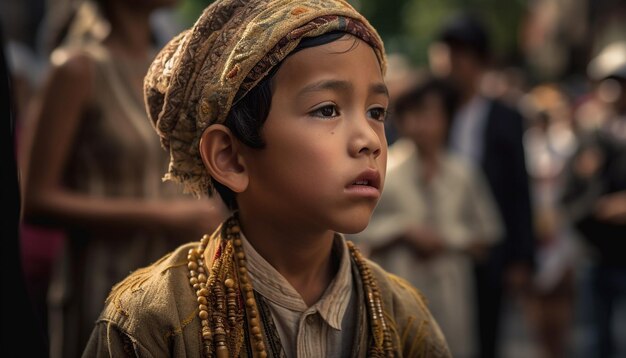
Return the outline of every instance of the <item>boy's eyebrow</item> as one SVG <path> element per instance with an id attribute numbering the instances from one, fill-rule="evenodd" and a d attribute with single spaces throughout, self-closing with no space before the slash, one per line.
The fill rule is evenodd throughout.
<path id="1" fill-rule="evenodd" d="M 337 80 L 323 80 L 318 82 L 310 84 L 306 86 L 298 92 L 297 97 L 301 96 L 311 92 L 315 92 L 327 90 L 344 91 L 349 91 L 353 89 L 353 84 L 347 81 Z M 377 83 L 370 86 L 369 92 L 377 94 L 382 94 L 389 97 L 388 89 L 385 84 L 381 83 Z"/>
<path id="2" fill-rule="evenodd" d="M 348 91 L 353 89 L 353 85 L 347 81 L 335 80 L 323 80 L 318 82 L 310 84 L 306 86 L 298 92 L 298 97 L 308 93 L 313 92 L 317 92 L 327 90 L 344 91 Z"/>
<path id="3" fill-rule="evenodd" d="M 388 97 L 389 97 L 389 94 L 387 86 L 383 83 L 378 83 L 371 86 L 370 87 L 370 92 L 377 94 L 382 94 Z"/>

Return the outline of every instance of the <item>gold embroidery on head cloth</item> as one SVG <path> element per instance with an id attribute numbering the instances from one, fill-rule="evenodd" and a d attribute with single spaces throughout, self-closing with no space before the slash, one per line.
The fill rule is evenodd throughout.
<path id="1" fill-rule="evenodd" d="M 223 122 L 235 100 L 240 98 L 258 83 L 270 70 L 290 53 L 304 37 L 313 37 L 332 31 L 344 31 L 372 45 L 384 74 L 386 64 L 383 43 L 376 31 L 360 14 L 343 0 L 221 0 L 214 3 L 205 10 L 193 27 L 178 35 L 163 48 L 151 65 L 144 82 L 144 95 L 148 114 L 161 140 L 162 146 L 170 151 L 170 164 L 163 180 L 172 180 L 183 184 L 184 190 L 199 196 L 212 192 L 211 182 L 200 157 L 198 146 L 203 131 L 211 124 Z"/>

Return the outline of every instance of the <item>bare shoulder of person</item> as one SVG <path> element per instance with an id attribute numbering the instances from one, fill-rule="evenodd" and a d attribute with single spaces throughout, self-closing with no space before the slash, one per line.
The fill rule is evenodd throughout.
<path id="1" fill-rule="evenodd" d="M 52 65 L 49 80 L 54 91 L 50 94 L 60 96 L 68 96 L 74 94 L 79 95 L 75 99 L 85 98 L 86 96 L 91 94 L 91 89 L 94 78 L 95 62 L 88 54 L 78 49 L 57 49 L 51 55 L 50 60 Z"/>

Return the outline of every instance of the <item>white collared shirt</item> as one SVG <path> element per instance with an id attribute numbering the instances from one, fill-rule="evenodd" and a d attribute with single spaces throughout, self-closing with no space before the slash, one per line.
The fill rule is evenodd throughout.
<path id="1" fill-rule="evenodd" d="M 242 235 L 243 246 L 248 262 L 248 270 L 254 289 L 265 298 L 268 304 L 284 350 L 287 357 L 337 357 L 344 356 L 352 350 L 356 324 L 356 305 L 349 303 L 356 301 L 356 294 L 352 292 L 353 279 L 349 251 L 343 236 L 337 235 L 334 243 L 334 247 L 340 259 L 338 271 L 318 302 L 308 307 L 298 292 L 293 287 L 271 264 L 266 261 Z"/>
<path id="2" fill-rule="evenodd" d="M 481 96 L 474 96 L 470 101 L 457 111 L 450 129 L 450 143 L 452 151 L 463 158 L 474 166 L 479 167 L 482 159 L 484 146 L 484 133 L 488 112 L 490 108 L 490 104 L 488 100 Z"/>

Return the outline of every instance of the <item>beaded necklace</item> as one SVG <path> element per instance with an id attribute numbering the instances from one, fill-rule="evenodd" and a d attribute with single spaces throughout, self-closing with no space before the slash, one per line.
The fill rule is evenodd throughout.
<path id="1" fill-rule="evenodd" d="M 220 240 L 216 249 L 210 270 L 205 263 L 205 254 L 210 242 L 219 238 L 215 236 L 204 235 L 198 247 L 189 250 L 188 257 L 189 282 L 195 291 L 199 307 L 198 316 L 201 321 L 201 332 L 204 356 L 221 358 L 236 357 L 244 350 L 251 356 L 257 358 L 266 358 L 268 354 L 263 337 L 265 336 L 261 325 L 258 306 L 247 268 L 237 216 L 235 214 L 224 223 L 218 231 Z M 382 302 L 378 285 L 361 253 L 352 242 L 347 241 L 347 245 L 361 277 L 365 296 L 370 333 L 372 337 L 368 350 L 368 357 L 394 357 L 393 344 L 389 327 L 383 313 Z"/>

